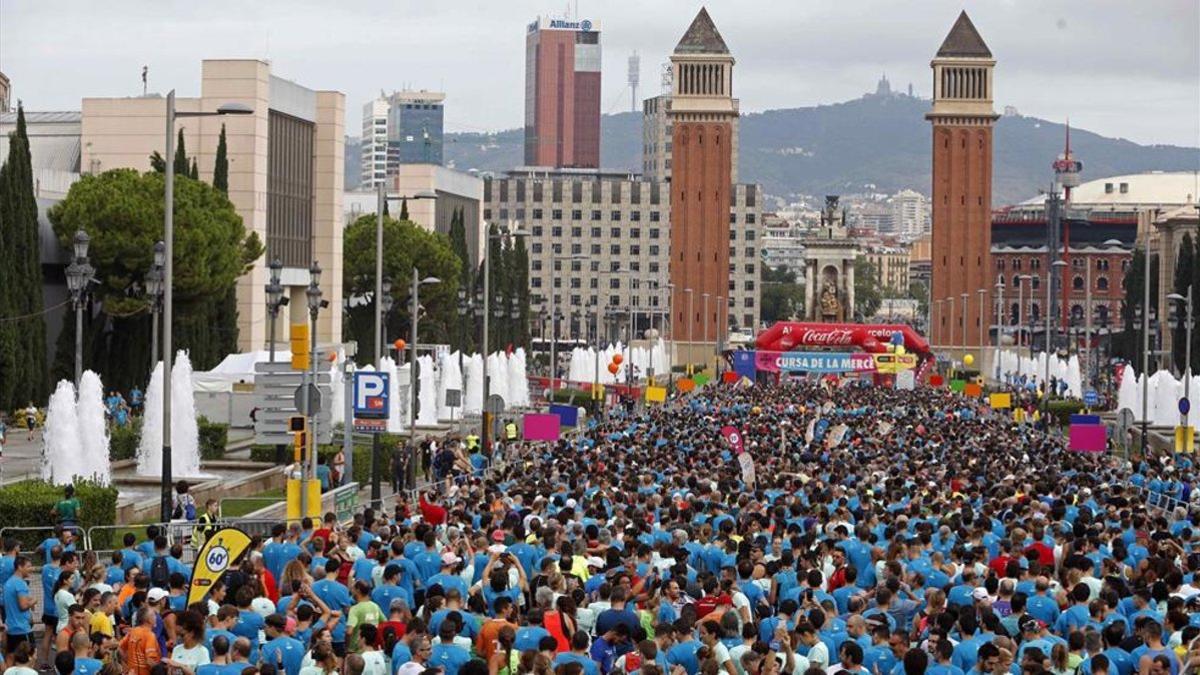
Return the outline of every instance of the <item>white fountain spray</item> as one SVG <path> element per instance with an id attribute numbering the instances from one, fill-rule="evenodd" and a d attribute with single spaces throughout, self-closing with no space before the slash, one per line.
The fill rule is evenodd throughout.
<path id="1" fill-rule="evenodd" d="M 190 359 L 185 351 L 179 350 L 172 372 L 172 431 L 171 436 L 173 477 L 188 478 L 202 476 L 200 469 L 198 427 L 195 408 Z M 155 366 L 146 395 L 142 431 L 138 452 L 138 475 L 159 476 L 162 471 L 161 457 L 162 443 L 162 363 Z"/>
<path id="2" fill-rule="evenodd" d="M 89 370 L 82 373 L 77 408 L 77 422 L 85 472 L 83 475 L 94 479 L 103 484 L 108 484 L 111 476 L 111 465 L 109 457 L 110 438 L 107 427 L 103 399 L 103 386 L 99 375 Z"/>
<path id="3" fill-rule="evenodd" d="M 42 459 L 42 476 L 44 480 L 59 485 L 71 483 L 75 475 L 86 475 L 82 454 L 79 445 L 79 429 L 74 386 L 70 381 L 60 380 L 49 401 L 43 438 L 44 443 Z"/>

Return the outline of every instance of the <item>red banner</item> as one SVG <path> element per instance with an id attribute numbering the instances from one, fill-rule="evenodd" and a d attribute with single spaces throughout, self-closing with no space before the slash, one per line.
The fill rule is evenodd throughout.
<path id="1" fill-rule="evenodd" d="M 737 428 L 727 425 L 721 429 L 721 433 L 724 438 L 736 455 L 741 455 L 744 451 L 744 446 L 742 437 Z"/>
<path id="2" fill-rule="evenodd" d="M 891 341 L 895 333 L 901 334 L 905 348 L 911 353 L 924 354 L 929 352 L 928 342 L 908 325 L 900 324 L 853 324 L 778 322 L 757 336 L 756 347 L 762 350 L 789 351 L 799 347 L 840 347 L 857 346 L 868 352 L 884 352 L 885 344 Z"/>

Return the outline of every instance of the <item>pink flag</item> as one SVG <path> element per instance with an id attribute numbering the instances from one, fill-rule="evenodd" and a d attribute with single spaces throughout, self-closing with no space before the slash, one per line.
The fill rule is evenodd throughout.
<path id="1" fill-rule="evenodd" d="M 738 429 L 732 426 L 726 426 L 721 429 L 721 433 L 724 438 L 736 455 L 741 455 L 744 451 L 743 439 Z"/>

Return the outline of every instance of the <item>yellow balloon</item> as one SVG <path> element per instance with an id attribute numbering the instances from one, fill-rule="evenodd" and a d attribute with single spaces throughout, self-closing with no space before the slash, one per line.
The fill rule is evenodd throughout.
<path id="1" fill-rule="evenodd" d="M 963 359 L 964 364 L 968 366 L 972 365 L 974 362 L 974 357 L 970 354 L 966 354 Z"/>
<path id="2" fill-rule="evenodd" d="M 906 352 L 904 345 L 896 345 L 895 349 L 895 353 L 898 355 L 904 355 Z"/>

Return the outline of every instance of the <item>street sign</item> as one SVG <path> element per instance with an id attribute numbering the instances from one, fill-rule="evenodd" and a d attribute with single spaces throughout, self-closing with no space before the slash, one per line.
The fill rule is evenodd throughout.
<path id="1" fill-rule="evenodd" d="M 354 373 L 353 390 L 353 413 L 355 418 L 387 418 L 389 414 L 389 375 L 383 372 L 369 371 L 358 371 Z"/>
<path id="2" fill-rule="evenodd" d="M 289 431 L 290 418 L 299 414 L 302 409 L 298 404 L 303 403 L 303 395 L 297 396 L 297 390 L 306 378 L 312 378 L 312 374 L 293 370 L 288 362 L 257 362 L 255 366 L 254 397 L 252 406 L 256 409 L 255 443 L 265 445 L 291 445 L 293 436 Z M 327 370 L 316 372 L 316 385 L 319 395 L 313 398 L 318 408 L 324 407 L 321 402 L 330 400 L 332 393 L 331 374 Z M 318 442 L 324 444 L 332 441 L 332 424 L 328 410 L 314 414 Z"/>
<path id="3" fill-rule="evenodd" d="M 294 391 L 294 404 L 297 410 L 304 412 L 306 409 L 304 403 L 304 394 L 307 389 L 308 401 L 307 413 L 310 415 L 315 415 L 321 412 L 322 404 L 322 397 L 321 392 L 317 385 L 312 384 L 297 386 Z"/>
<path id="4" fill-rule="evenodd" d="M 1190 412 L 1190 400 L 1186 397 L 1181 397 L 1178 402 L 1178 409 L 1181 415 L 1186 415 Z"/>
<path id="5" fill-rule="evenodd" d="M 1094 407 L 1098 405 L 1098 393 L 1094 390 L 1087 390 L 1084 394 L 1083 401 L 1087 407 Z"/>
<path id="6" fill-rule="evenodd" d="M 497 394 L 493 394 L 488 397 L 484 407 L 486 412 L 494 415 L 503 413 L 505 409 L 506 404 L 502 396 Z"/>
<path id="7" fill-rule="evenodd" d="M 447 389 L 445 393 L 445 406 L 454 408 L 461 407 L 462 392 L 458 389 Z"/>

